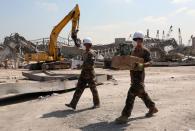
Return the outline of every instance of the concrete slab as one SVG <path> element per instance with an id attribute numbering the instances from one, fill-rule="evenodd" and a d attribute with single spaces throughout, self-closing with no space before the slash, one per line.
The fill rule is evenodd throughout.
<path id="1" fill-rule="evenodd" d="M 64 77 L 60 76 L 62 77 L 54 77 L 57 78 L 53 80 L 49 79 L 49 81 L 47 78 L 47 81 L 41 82 L 34 81 L 30 83 L 10 83 L 0 84 L 0 99 L 3 99 L 7 97 L 12 97 L 20 95 L 36 93 L 54 92 L 60 92 L 64 91 L 64 92 L 71 89 L 72 90 L 74 90 L 76 86 L 78 79 L 79 75 L 74 75 L 74 77 L 70 77 L 75 79 L 60 79 Z M 97 85 L 101 84 L 106 81 L 112 78 L 110 75 L 100 74 L 98 74 L 96 78 L 96 81 Z M 35 80 L 43 80 L 39 78 L 45 78 L 42 76 L 33 75 L 32 79 L 33 78 Z"/>

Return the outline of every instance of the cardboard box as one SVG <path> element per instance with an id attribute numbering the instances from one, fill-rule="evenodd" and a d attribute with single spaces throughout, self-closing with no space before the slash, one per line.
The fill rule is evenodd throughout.
<path id="1" fill-rule="evenodd" d="M 130 56 L 114 56 L 112 59 L 112 67 L 116 69 L 126 70 L 129 69 L 127 70 L 132 70 L 134 66 L 134 65 L 136 62 L 140 63 L 144 63 L 144 59 L 138 57 L 132 56 L 128 55 Z"/>

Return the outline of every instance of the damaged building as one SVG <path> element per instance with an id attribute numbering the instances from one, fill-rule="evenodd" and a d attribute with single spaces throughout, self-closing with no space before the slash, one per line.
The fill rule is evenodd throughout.
<path id="1" fill-rule="evenodd" d="M 48 48 L 49 38 L 45 38 L 29 41 L 24 38 L 17 33 L 15 33 L 5 38 L 3 43 L 1 44 L 0 49 L 0 60 L 1 66 L 5 66 L 9 60 L 9 62 L 11 62 L 12 67 L 16 68 L 22 64 L 24 63 L 24 54 L 29 53 L 35 53 L 39 51 L 46 51 L 47 53 Z M 151 53 L 151 56 L 154 62 L 166 62 L 171 61 L 169 62 L 181 61 L 187 58 L 187 56 L 193 56 L 191 57 L 192 59 L 195 54 L 195 37 L 192 38 L 192 46 L 180 46 L 174 38 L 165 39 L 151 38 L 147 37 L 144 42 L 146 47 L 150 49 Z M 113 56 L 120 55 L 126 55 L 130 54 L 133 49 L 134 45 L 132 41 L 129 41 L 124 38 L 116 38 L 114 42 L 110 44 L 100 45 L 94 45 L 93 48 L 96 51 L 97 55 L 97 61 L 102 61 L 112 59 Z M 84 49 L 75 47 L 72 41 L 68 39 L 60 37 L 59 36 L 57 43 L 62 55 L 66 58 L 71 59 L 77 59 L 77 60 L 81 59 L 81 55 Z"/>
<path id="2" fill-rule="evenodd" d="M 21 36 L 17 33 L 13 34 L 9 35 L 11 36 L 5 37 L 4 41 L 0 46 L 0 60 L 1 66 L 5 66 L 7 69 L 7 66 L 11 66 L 11 68 L 18 68 L 19 65 L 23 63 L 24 59 L 24 54 L 27 53 L 35 53 L 36 51 L 36 46 L 31 42 L 27 40 L 23 37 Z"/>

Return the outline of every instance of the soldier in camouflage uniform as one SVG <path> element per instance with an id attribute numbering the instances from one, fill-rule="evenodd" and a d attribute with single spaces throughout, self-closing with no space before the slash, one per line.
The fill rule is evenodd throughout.
<path id="1" fill-rule="evenodd" d="M 64 104 L 67 106 L 73 109 L 76 109 L 76 106 L 83 92 L 87 85 L 89 86 L 93 96 L 93 101 L 94 105 L 93 108 L 99 108 L 100 106 L 99 96 L 98 93 L 95 82 L 95 73 L 94 69 L 95 53 L 92 49 L 91 51 L 92 43 L 92 42 L 91 38 L 85 38 L 83 41 L 84 47 L 85 45 L 86 50 L 83 55 L 83 62 L 81 74 L 78 81 L 77 85 L 76 90 L 70 103 L 71 104 Z"/>
<path id="2" fill-rule="evenodd" d="M 135 69 L 130 71 L 131 81 L 131 86 L 128 92 L 128 95 L 126 100 L 126 104 L 122 112 L 120 117 L 115 120 L 117 123 L 122 124 L 120 123 L 125 123 L 128 121 L 128 117 L 130 117 L 133 108 L 135 97 L 137 96 L 142 99 L 149 111 L 150 112 L 146 113 L 146 117 L 151 117 L 153 114 L 158 112 L 157 107 L 156 109 L 155 104 L 151 99 L 145 90 L 144 80 L 145 78 L 145 74 L 144 67 L 147 67 L 151 65 L 151 59 L 149 50 L 147 48 L 143 47 L 143 41 L 144 35 L 140 32 L 136 32 L 134 35 L 134 36 L 133 40 L 137 42 L 137 45 L 131 54 L 133 56 L 134 56 L 145 59 L 144 60 L 144 64 L 138 63 L 135 64 L 134 68 Z"/>

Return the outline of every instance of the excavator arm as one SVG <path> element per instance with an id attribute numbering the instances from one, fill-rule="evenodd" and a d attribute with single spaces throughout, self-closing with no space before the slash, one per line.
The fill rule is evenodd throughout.
<path id="1" fill-rule="evenodd" d="M 78 30 L 79 26 L 80 10 L 78 5 L 76 5 L 74 9 L 59 22 L 53 29 L 50 35 L 50 40 L 48 46 L 48 52 L 39 52 L 35 53 L 25 54 L 25 60 L 28 64 L 31 61 L 35 61 L 38 63 L 31 64 L 30 67 L 31 70 L 35 70 L 44 69 L 42 70 L 51 69 L 65 69 L 70 67 L 70 62 L 68 61 L 63 61 L 63 60 L 59 54 L 59 49 L 57 46 L 57 39 L 59 35 L 59 34 L 66 25 L 72 20 L 72 23 L 71 36 L 77 47 L 79 47 L 81 42 L 80 41 L 77 37 Z"/>
<path id="2" fill-rule="evenodd" d="M 72 25 L 71 36 L 76 46 L 79 47 L 80 45 L 80 41 L 77 37 L 78 30 L 79 26 L 80 12 L 80 10 L 78 4 L 77 4 L 74 9 L 70 12 L 69 13 L 69 14 L 62 19 L 59 24 L 54 27 L 50 35 L 49 50 L 49 56 L 52 56 L 54 61 L 55 60 L 59 59 L 58 58 L 57 51 L 58 53 L 57 43 L 57 39 L 59 35 L 59 34 L 64 27 L 72 20 Z"/>

